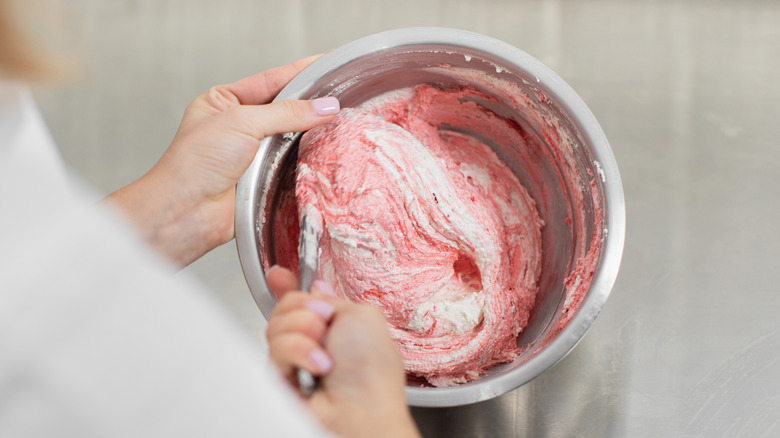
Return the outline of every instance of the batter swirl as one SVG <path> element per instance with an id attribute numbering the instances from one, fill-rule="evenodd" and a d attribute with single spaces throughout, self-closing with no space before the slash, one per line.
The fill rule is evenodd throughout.
<path id="1" fill-rule="evenodd" d="M 321 276 L 351 301 L 372 303 L 384 311 L 409 373 L 424 378 L 433 386 L 447 386 L 472 380 L 493 366 L 514 360 L 518 354 L 517 337 L 527 324 L 537 291 L 542 259 L 541 238 L 542 222 L 533 200 L 516 176 L 486 144 L 456 131 L 457 127 L 491 122 L 489 129 L 513 129 L 510 123 L 474 102 L 481 94 L 473 88 L 445 88 L 423 85 L 379 97 L 355 109 L 345 109 L 329 124 L 313 129 L 304 136 L 299 147 L 296 194 L 299 211 L 306 211 L 321 221 Z"/>

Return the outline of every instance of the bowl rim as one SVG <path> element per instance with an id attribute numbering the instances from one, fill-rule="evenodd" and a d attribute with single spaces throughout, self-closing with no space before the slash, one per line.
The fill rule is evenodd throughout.
<path id="1" fill-rule="evenodd" d="M 444 388 L 406 388 L 407 401 L 411 406 L 428 407 L 447 407 L 473 403 L 496 397 L 527 383 L 563 359 L 579 342 L 592 325 L 610 294 L 618 275 L 625 239 L 625 204 L 623 188 L 617 164 L 605 134 L 595 117 L 585 103 L 567 83 L 549 68 L 522 50 L 504 42 L 482 34 L 463 30 L 439 27 L 415 27 L 396 29 L 373 34 L 348 43 L 324 55 L 301 72 L 284 87 L 274 100 L 299 99 L 309 92 L 318 80 L 342 66 L 361 57 L 380 51 L 401 46 L 434 45 L 456 46 L 485 53 L 534 76 L 549 98 L 555 101 L 577 121 L 601 169 L 600 175 L 604 186 L 605 208 L 604 223 L 608 224 L 603 237 L 601 260 L 591 282 L 591 287 L 574 315 L 554 339 L 518 367 L 493 377 L 490 381 Z M 270 294 L 258 295 L 257 290 L 267 289 L 256 243 L 257 203 L 258 199 L 257 187 L 262 162 L 268 157 L 272 136 L 262 140 L 255 159 L 237 185 L 235 216 L 236 243 L 241 266 L 253 297 L 266 318 L 270 316 L 264 309 L 274 308 L 275 300 Z"/>

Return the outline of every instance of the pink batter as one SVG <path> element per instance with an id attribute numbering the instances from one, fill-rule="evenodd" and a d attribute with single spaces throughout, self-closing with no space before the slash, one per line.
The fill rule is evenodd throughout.
<path id="1" fill-rule="evenodd" d="M 435 386 L 447 386 L 472 380 L 494 365 L 514 360 L 518 356 L 517 337 L 528 322 L 537 292 L 542 259 L 541 232 L 543 225 L 532 197 L 491 148 L 470 137 L 444 129 L 448 126 L 471 126 L 486 117 L 484 108 L 468 100 L 479 92 L 470 88 L 440 88 L 424 85 L 382 96 L 355 109 L 343 110 L 331 123 L 308 132 L 300 143 L 295 196 L 301 209 L 322 221 L 320 275 L 350 300 L 378 305 L 388 317 L 392 334 L 402 353 L 407 371 Z"/>

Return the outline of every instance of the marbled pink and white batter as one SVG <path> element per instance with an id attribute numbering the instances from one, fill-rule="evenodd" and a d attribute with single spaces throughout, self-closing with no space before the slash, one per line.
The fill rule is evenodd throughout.
<path id="1" fill-rule="evenodd" d="M 467 88 L 422 85 L 379 97 L 355 109 L 345 109 L 330 123 L 307 132 L 300 143 L 296 195 L 299 211 L 317 219 L 322 227 L 320 274 L 348 299 L 377 305 L 388 317 L 392 334 L 403 356 L 407 371 L 435 386 L 447 386 L 472 380 L 496 364 L 512 361 L 518 355 L 517 338 L 528 321 L 537 291 L 542 259 L 541 229 L 543 225 L 534 201 L 512 171 L 484 143 L 446 128 L 479 124 L 487 117 L 483 108 L 468 99 L 478 91 Z"/>

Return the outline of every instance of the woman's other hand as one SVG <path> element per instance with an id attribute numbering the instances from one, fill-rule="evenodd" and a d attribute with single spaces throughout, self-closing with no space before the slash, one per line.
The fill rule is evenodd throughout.
<path id="1" fill-rule="evenodd" d="M 179 266 L 186 266 L 212 249 L 234 238 L 235 187 L 238 180 L 252 162 L 262 139 L 273 134 L 306 130 L 330 120 L 340 107 L 336 98 L 329 97 L 308 101 L 298 100 L 272 101 L 281 89 L 296 75 L 319 56 L 314 56 L 243 79 L 229 85 L 215 86 L 192 102 L 187 108 L 180 126 L 169 148 L 151 170 L 138 180 L 109 195 L 106 199 L 117 206 L 153 246 Z"/>

